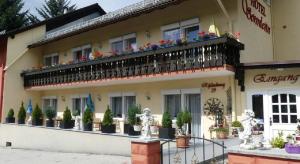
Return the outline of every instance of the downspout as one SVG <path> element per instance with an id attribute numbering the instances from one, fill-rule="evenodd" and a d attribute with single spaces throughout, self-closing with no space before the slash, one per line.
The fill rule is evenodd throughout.
<path id="1" fill-rule="evenodd" d="M 216 0 L 218 4 L 226 18 L 228 23 L 229 31 L 231 33 L 233 33 L 233 24 L 230 16 L 222 1 L 223 0 Z"/>

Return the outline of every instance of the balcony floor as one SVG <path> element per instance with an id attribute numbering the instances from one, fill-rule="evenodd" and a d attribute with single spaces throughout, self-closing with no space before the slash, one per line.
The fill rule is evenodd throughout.
<path id="1" fill-rule="evenodd" d="M 226 65 L 222 67 L 206 68 L 204 69 L 190 70 L 173 72 L 147 75 L 128 77 L 117 78 L 113 78 L 101 80 L 83 81 L 77 82 L 65 83 L 50 85 L 46 85 L 29 87 L 25 88 L 28 91 L 36 91 L 53 90 L 72 89 L 92 87 L 108 86 L 117 85 L 132 84 L 152 82 L 166 81 L 177 80 L 191 79 L 209 77 L 217 77 L 234 75 L 234 69 L 231 65 Z"/>

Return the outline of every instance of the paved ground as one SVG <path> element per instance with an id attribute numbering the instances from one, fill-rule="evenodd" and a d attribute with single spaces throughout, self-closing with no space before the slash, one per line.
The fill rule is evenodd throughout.
<path id="1" fill-rule="evenodd" d="M 114 156 L 104 155 L 82 154 L 69 153 L 51 152 L 40 151 L 28 150 L 19 149 L 3 148 L 0 147 L 0 155 L 1 163 L 6 164 L 130 164 L 131 162 L 130 157 Z"/>

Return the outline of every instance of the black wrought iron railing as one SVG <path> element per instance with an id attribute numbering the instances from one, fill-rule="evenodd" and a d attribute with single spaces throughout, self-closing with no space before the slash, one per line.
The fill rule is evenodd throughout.
<path id="1" fill-rule="evenodd" d="M 115 78 L 122 78 L 147 75 L 167 73 L 182 71 L 194 70 L 217 67 L 228 65 L 237 66 L 240 62 L 240 52 L 243 48 L 244 45 L 231 38 L 225 37 L 221 37 L 219 38 L 213 39 L 206 41 L 195 42 L 187 44 L 188 45 L 175 46 L 153 50 L 121 55 L 106 57 L 88 61 L 45 68 L 43 69 L 38 69 L 23 71 L 21 74 L 24 80 L 24 86 L 29 87 L 59 84 L 75 82 L 99 80 Z"/>

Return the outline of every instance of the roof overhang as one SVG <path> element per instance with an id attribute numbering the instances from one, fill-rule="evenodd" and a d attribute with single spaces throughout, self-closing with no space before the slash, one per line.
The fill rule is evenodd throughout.
<path id="1" fill-rule="evenodd" d="M 241 64 L 240 68 L 247 70 L 248 69 L 270 69 L 287 68 L 300 68 L 300 60 L 290 60 L 286 61 L 280 61 L 264 62 L 259 62 L 249 63 L 245 63 Z"/>

